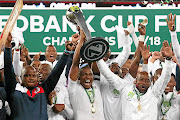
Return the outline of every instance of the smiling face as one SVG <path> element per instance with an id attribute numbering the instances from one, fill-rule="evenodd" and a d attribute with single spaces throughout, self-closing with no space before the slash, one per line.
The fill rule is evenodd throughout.
<path id="1" fill-rule="evenodd" d="M 47 60 L 47 61 L 52 62 L 54 62 L 56 60 L 57 54 L 56 48 L 53 46 L 51 45 L 46 48 L 45 56 Z"/>
<path id="2" fill-rule="evenodd" d="M 93 78 L 93 73 L 91 69 L 89 69 L 91 68 L 87 66 L 80 69 L 80 76 L 79 77 L 80 83 L 84 88 L 88 89 L 92 86 Z"/>
<path id="3" fill-rule="evenodd" d="M 42 64 L 39 66 L 38 73 L 38 80 L 40 83 L 44 81 L 48 76 L 52 70 L 51 66 L 48 64 Z"/>
<path id="4" fill-rule="evenodd" d="M 150 79 L 147 72 L 140 72 L 138 76 L 137 75 L 136 83 L 137 89 L 140 91 L 138 92 L 145 93 L 146 93 L 148 89 L 151 84 Z"/>
<path id="5" fill-rule="evenodd" d="M 37 84 L 37 74 L 35 69 L 31 66 L 25 66 L 27 67 L 23 68 L 22 73 L 22 83 L 24 86 L 28 88 L 32 88 L 36 86 Z"/>

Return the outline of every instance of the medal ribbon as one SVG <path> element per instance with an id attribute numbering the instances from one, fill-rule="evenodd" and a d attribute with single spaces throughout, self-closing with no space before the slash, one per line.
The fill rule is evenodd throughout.
<path id="1" fill-rule="evenodd" d="M 140 93 L 138 89 L 135 87 L 134 90 L 137 96 L 138 101 L 140 101 L 140 96 L 144 95 L 144 93 Z"/>
<path id="2" fill-rule="evenodd" d="M 161 107 L 161 111 L 164 116 L 166 113 L 167 113 L 171 106 L 171 101 L 174 95 L 174 92 L 171 96 L 170 101 L 169 99 L 169 104 L 168 109 L 164 110 L 166 111 L 164 112 L 163 113 L 162 106 L 164 102 L 164 96 L 162 95 Z"/>
<path id="3" fill-rule="evenodd" d="M 94 103 L 94 96 L 95 96 L 94 92 L 94 88 L 92 86 L 92 94 L 90 90 L 89 93 L 86 88 L 85 90 L 91 103 Z M 93 95 L 93 98 L 90 96 Z"/>

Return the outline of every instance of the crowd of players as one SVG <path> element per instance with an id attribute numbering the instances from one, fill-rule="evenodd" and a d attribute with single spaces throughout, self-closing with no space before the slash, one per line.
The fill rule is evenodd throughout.
<path id="1" fill-rule="evenodd" d="M 0 57 L 1 64 L 0 77 L 0 120 L 63 120 L 144 120 L 180 120 L 180 93 L 178 76 L 180 64 L 180 49 L 175 28 L 175 21 L 176 15 L 169 14 L 167 21 L 171 37 L 172 44 L 170 44 L 166 41 L 163 42 L 160 52 L 158 51 L 150 52 L 150 47 L 145 44 L 144 42 L 146 31 L 146 27 L 140 23 L 138 30 L 140 35 L 138 38 L 134 30 L 134 26 L 129 22 L 127 22 L 127 29 L 120 33 L 124 43 L 122 51 L 116 58 L 110 59 L 111 54 L 110 49 L 103 59 L 92 63 L 88 63 L 80 58 L 80 50 L 86 40 L 86 37 L 83 31 L 78 26 L 78 33 L 72 35 L 72 41 L 66 41 L 63 55 L 56 61 L 57 53 L 55 46 L 51 45 L 47 46 L 45 54 L 46 59 L 43 61 L 39 61 L 41 52 L 31 58 L 28 54 L 28 50 L 23 44 L 12 48 L 12 37 L 11 33 L 9 34 L 4 51 Z M 133 39 L 136 49 L 135 53 L 132 59 L 128 59 L 131 51 L 131 44 L 130 39 Z"/>

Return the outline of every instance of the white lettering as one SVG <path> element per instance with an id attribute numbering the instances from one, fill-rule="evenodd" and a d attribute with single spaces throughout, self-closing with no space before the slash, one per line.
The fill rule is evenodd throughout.
<path id="1" fill-rule="evenodd" d="M 120 28 L 123 27 L 122 15 L 118 15 L 118 25 Z"/>
<path id="2" fill-rule="evenodd" d="M 5 25 L 7 21 L 7 20 L 9 17 L 9 15 L 0 15 L 0 32 L 2 32 Z M 6 21 L 4 21 L 5 19 Z"/>
<path id="3" fill-rule="evenodd" d="M 180 15 L 176 15 L 176 32 L 180 32 Z"/>
<path id="4" fill-rule="evenodd" d="M 49 19 L 44 32 L 49 32 L 50 29 L 56 29 L 56 32 L 61 32 L 61 30 L 58 23 L 57 19 L 55 15 L 51 15 L 49 18 Z M 52 24 L 53 23 L 55 24 Z"/>
<path id="5" fill-rule="evenodd" d="M 162 22 L 160 22 L 160 19 L 164 19 L 164 21 L 167 17 L 167 15 L 155 15 L 155 32 L 159 32 L 159 27 L 162 26 L 167 26 L 167 22 L 166 21 Z"/>
<path id="6" fill-rule="evenodd" d="M 67 40 L 66 36 L 65 38 L 64 36 L 61 41 L 61 45 L 60 43 L 61 46 L 64 45 Z"/>
<path id="7" fill-rule="evenodd" d="M 50 42 L 46 42 L 47 40 L 51 40 L 51 38 L 49 37 L 45 37 L 43 40 L 43 44 L 47 46 L 50 45 L 52 44 Z"/>
<path id="8" fill-rule="evenodd" d="M 135 32 L 138 32 L 138 25 L 140 22 L 140 20 L 148 19 L 146 16 L 142 15 L 135 15 Z"/>
<path id="9" fill-rule="evenodd" d="M 62 30 L 63 32 L 67 32 L 67 25 L 70 27 L 73 32 L 76 32 L 77 31 L 76 26 L 72 24 L 72 23 L 67 20 L 66 16 L 63 16 L 63 21 L 62 25 L 63 29 Z"/>
<path id="10" fill-rule="evenodd" d="M 31 15 L 30 18 L 30 32 L 42 32 L 44 29 L 44 24 L 43 26 L 44 18 L 42 16 L 36 15 Z M 34 20 L 38 20 L 38 22 L 36 21 Z"/>
<path id="11" fill-rule="evenodd" d="M 114 45 L 116 44 L 115 37 L 109 37 L 109 41 L 108 39 L 109 43 L 109 45 L 113 46 Z"/>
<path id="12" fill-rule="evenodd" d="M 22 20 L 24 24 L 21 28 L 19 26 L 20 31 L 22 31 L 23 32 L 27 30 L 29 23 L 28 24 L 28 19 L 25 17 L 21 15 L 18 17 L 18 20 Z M 17 24 L 16 25 L 17 27 Z"/>
<path id="13" fill-rule="evenodd" d="M 117 19 L 113 16 L 111 15 L 107 15 L 103 17 L 101 21 L 101 28 L 106 32 L 114 32 L 115 31 L 115 27 L 114 26 L 110 28 L 107 28 L 106 25 L 106 21 L 108 20 L 115 21 Z"/>
<path id="14" fill-rule="evenodd" d="M 52 37 L 52 45 L 56 45 L 53 43 L 57 43 L 58 46 L 60 43 L 60 38 L 58 36 L 56 41 L 54 37 Z"/>
<path id="15" fill-rule="evenodd" d="M 132 23 L 133 25 L 133 16 L 132 15 L 128 15 L 128 21 Z"/>
<path id="16" fill-rule="evenodd" d="M 113 46 L 114 45 L 116 44 L 115 37 L 111 36 L 112 37 L 107 37 L 106 35 L 105 40 L 108 41 L 109 45 Z"/>

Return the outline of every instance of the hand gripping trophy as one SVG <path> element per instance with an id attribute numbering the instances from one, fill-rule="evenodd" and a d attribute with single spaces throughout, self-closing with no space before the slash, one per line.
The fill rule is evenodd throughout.
<path id="1" fill-rule="evenodd" d="M 82 58 L 83 59 L 88 62 L 92 62 L 97 61 L 102 58 L 103 58 L 105 54 L 106 54 L 109 49 L 109 43 L 102 37 L 91 37 L 90 31 L 89 31 L 84 19 L 83 14 L 79 7 L 77 6 L 73 6 L 69 8 L 66 13 L 66 17 L 68 20 L 69 21 L 76 25 L 77 25 L 82 29 L 83 29 L 84 32 L 86 36 L 87 41 L 85 42 L 80 51 L 80 54 Z"/>

